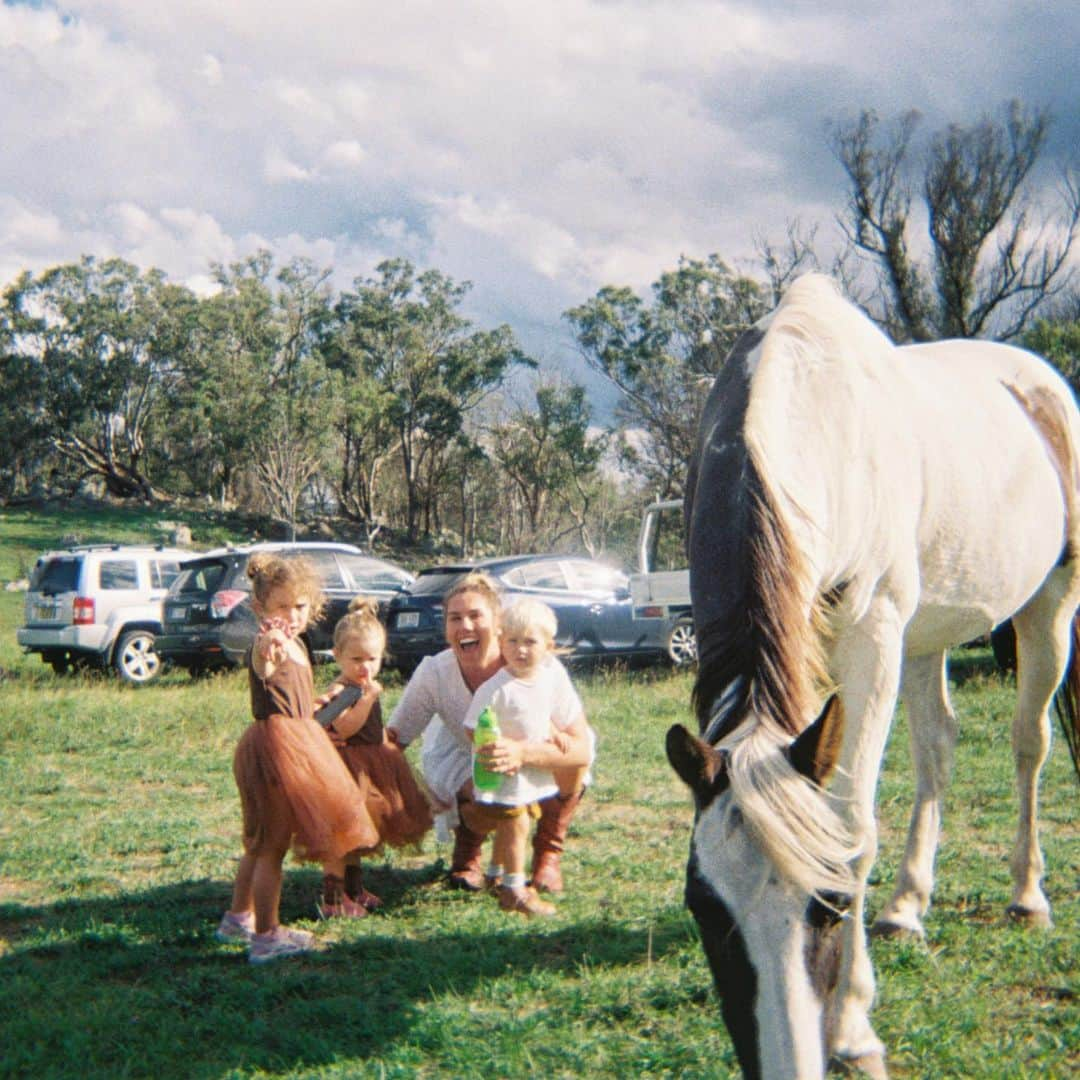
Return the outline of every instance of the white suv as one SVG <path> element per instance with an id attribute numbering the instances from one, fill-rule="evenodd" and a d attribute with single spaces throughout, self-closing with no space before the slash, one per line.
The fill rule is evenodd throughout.
<path id="1" fill-rule="evenodd" d="M 34 566 L 25 603 L 25 625 L 17 630 L 17 640 L 27 653 L 38 653 L 58 674 L 79 663 L 106 667 L 111 664 L 125 681 L 142 685 L 158 676 L 162 664 L 154 649 L 155 636 L 161 633 L 163 596 L 185 562 L 194 552 L 147 546 L 95 545 L 42 554 Z"/>

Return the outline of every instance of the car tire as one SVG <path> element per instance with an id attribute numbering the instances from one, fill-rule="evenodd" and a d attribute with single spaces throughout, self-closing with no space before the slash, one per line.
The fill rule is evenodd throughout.
<path id="1" fill-rule="evenodd" d="M 156 679 L 161 672 L 162 662 L 154 650 L 155 637 L 152 631 L 143 629 L 124 632 L 120 637 L 114 653 L 114 666 L 123 680 L 134 685 L 144 685 Z"/>
<path id="2" fill-rule="evenodd" d="M 71 667 L 71 661 L 65 652 L 44 654 L 43 658 L 55 674 L 59 675 L 63 675 L 67 674 Z"/>
<path id="3" fill-rule="evenodd" d="M 685 667 L 697 661 L 697 648 L 696 635 L 693 620 L 690 616 L 685 616 L 676 620 L 669 632 L 666 645 L 667 656 L 674 667 Z"/>

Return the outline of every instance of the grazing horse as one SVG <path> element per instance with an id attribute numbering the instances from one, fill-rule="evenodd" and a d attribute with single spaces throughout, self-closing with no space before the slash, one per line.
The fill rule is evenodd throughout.
<path id="1" fill-rule="evenodd" d="M 1068 666 L 1073 617 L 1080 600 L 1080 516 L 1077 512 L 1080 418 L 1068 387 L 1046 363 L 1016 347 L 966 340 L 896 347 L 822 275 L 797 279 L 774 312 L 738 340 L 708 397 L 689 474 L 685 506 L 699 668 L 694 694 L 700 738 L 677 724 L 666 737 L 669 760 L 692 791 L 696 805 L 686 889 L 741 1065 L 748 1078 L 820 1078 L 830 1061 L 884 1077 L 884 1048 L 868 1020 L 875 982 L 863 927 L 865 888 L 877 845 L 874 799 L 886 739 L 898 695 L 905 697 L 917 777 L 914 812 L 895 889 L 874 928 L 921 935 L 957 727 L 947 694 L 946 651 L 1011 618 L 1018 638 L 1017 706 L 1011 732 L 1020 804 L 1009 915 L 1028 924 L 1050 924 L 1036 831 L 1037 783 L 1051 741 L 1048 708 Z"/>

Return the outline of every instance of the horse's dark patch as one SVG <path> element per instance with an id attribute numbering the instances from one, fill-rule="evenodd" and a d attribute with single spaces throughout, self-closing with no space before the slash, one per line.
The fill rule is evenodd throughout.
<path id="1" fill-rule="evenodd" d="M 721 1000 L 721 1013 L 732 1040 L 744 1075 L 749 1080 L 756 1080 L 761 1076 L 755 1008 L 757 993 L 757 976 L 747 954 L 744 940 L 727 907 L 701 875 L 698 868 L 696 853 L 692 852 L 688 863 L 685 895 L 686 903 L 697 922 L 717 993 Z"/>
<path id="2" fill-rule="evenodd" d="M 802 729 L 816 671 L 814 628 L 807 626 L 802 595 L 805 566 L 747 443 L 745 427 L 753 380 L 749 355 L 766 337 L 758 328 L 742 336 L 714 383 L 703 412 L 699 438 L 688 474 L 686 510 L 691 593 L 697 631 L 698 673 L 693 696 L 700 729 L 713 743 L 732 731 L 750 709 L 770 717 L 793 737 Z"/>
<path id="3" fill-rule="evenodd" d="M 808 931 L 804 954 L 805 963 L 813 987 L 818 998 L 824 1003 L 833 995 L 837 984 L 842 945 L 841 926 L 852 903 L 852 897 L 848 895 L 826 894 L 819 898 L 811 898 L 807 906 L 805 918 Z"/>
<path id="4" fill-rule="evenodd" d="M 681 725 L 672 725 L 666 736 L 666 752 L 670 763 L 675 771 L 692 792 L 697 812 L 701 812 L 729 786 L 724 755 L 700 739 L 696 738 Z"/>
<path id="5" fill-rule="evenodd" d="M 751 466 L 744 436 L 745 418 L 749 402 L 751 377 L 747 359 L 765 336 L 756 326 L 739 336 L 711 389 L 704 408 L 697 448 L 689 467 L 684 504 L 692 593 L 694 589 L 695 567 L 724 568 L 723 586 L 694 605 L 699 647 L 699 673 L 693 694 L 701 731 L 728 725 L 714 713 L 714 703 L 731 684 L 740 688 L 725 710 L 735 717 L 745 710 L 754 656 L 749 619 L 733 617 L 748 610 L 741 602 L 748 589 L 749 557 L 747 546 L 752 508 L 745 481 Z M 725 522 L 725 529 L 692 529 L 695 518 L 704 514 Z M 704 472 L 709 481 L 698 490 L 698 477 Z"/>

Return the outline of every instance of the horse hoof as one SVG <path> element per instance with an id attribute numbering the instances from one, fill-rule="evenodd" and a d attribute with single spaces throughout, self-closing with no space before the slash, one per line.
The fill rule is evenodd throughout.
<path id="1" fill-rule="evenodd" d="M 897 941 L 921 942 L 925 936 L 921 927 L 914 927 L 886 920 L 877 920 L 872 925 L 869 931 L 869 937 L 873 939 L 885 939 Z"/>
<path id="2" fill-rule="evenodd" d="M 1009 921 L 1028 928 L 1039 929 L 1050 929 L 1053 925 L 1049 910 L 1034 910 L 1021 905 L 1011 904 L 1006 909 L 1006 917 Z"/>
<path id="3" fill-rule="evenodd" d="M 851 1058 L 840 1058 L 834 1057 L 830 1062 L 830 1070 L 846 1076 L 867 1076 L 875 1080 L 888 1080 L 888 1074 L 885 1064 L 884 1054 L 880 1053 L 870 1053 Z"/>

